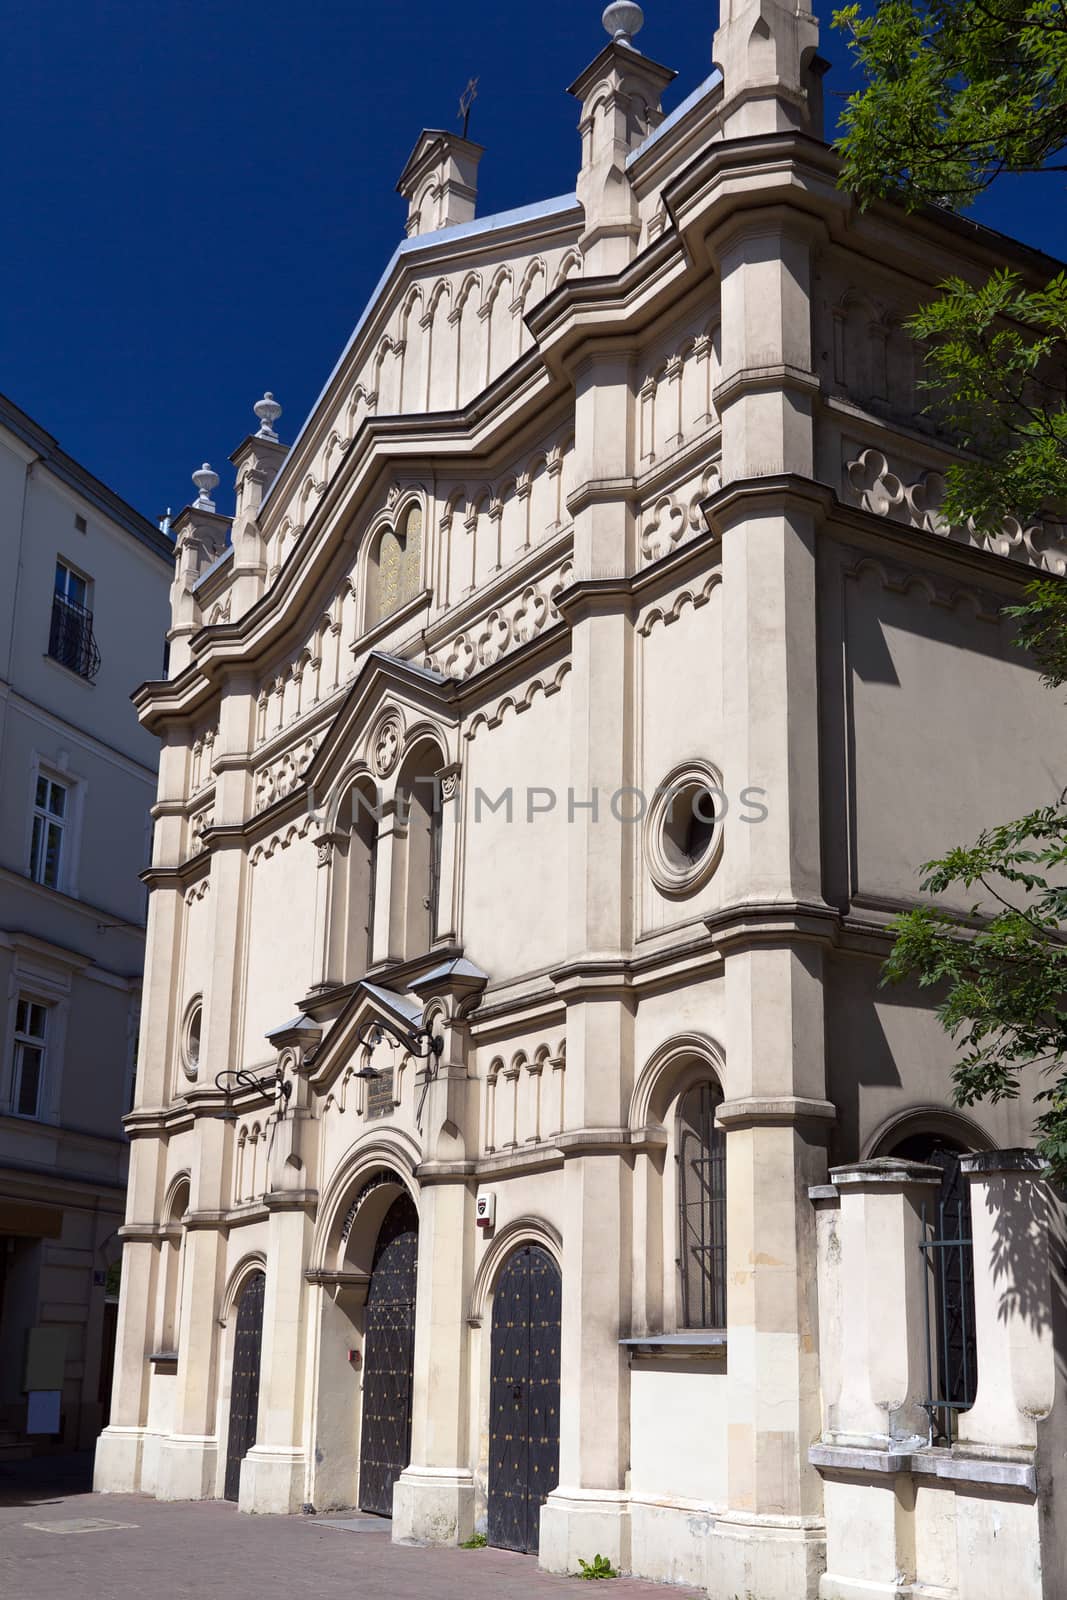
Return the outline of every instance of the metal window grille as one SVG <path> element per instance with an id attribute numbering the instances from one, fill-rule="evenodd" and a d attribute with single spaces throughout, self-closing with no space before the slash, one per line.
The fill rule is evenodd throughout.
<path id="1" fill-rule="evenodd" d="M 714 1085 L 705 1082 L 688 1091 L 681 1101 L 678 1114 L 679 1261 L 683 1325 L 688 1328 L 724 1328 L 726 1324 L 726 1239 L 725 1134 L 715 1123 L 715 1111 L 722 1098 Z"/>
<path id="2" fill-rule="evenodd" d="M 975 1329 L 973 1246 L 969 1205 L 960 1193 L 954 1198 L 942 1196 L 934 1206 L 922 1203 L 920 1248 L 927 1268 L 927 1292 L 924 1297 L 927 1397 L 923 1404 L 929 1419 L 929 1442 L 941 1441 L 950 1443 L 955 1436 L 958 1414 L 974 1405 L 977 1382 L 977 1359 Z"/>
<path id="3" fill-rule="evenodd" d="M 48 654 L 63 665 L 91 682 L 95 681 L 102 660 L 93 633 L 93 613 L 84 606 L 58 593 L 53 598 Z"/>

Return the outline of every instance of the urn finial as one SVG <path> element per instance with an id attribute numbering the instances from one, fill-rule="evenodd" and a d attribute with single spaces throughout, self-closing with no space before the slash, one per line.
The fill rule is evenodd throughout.
<path id="1" fill-rule="evenodd" d="M 611 38 L 618 43 L 631 45 L 633 36 L 643 27 L 644 15 L 641 6 L 630 0 L 613 0 L 613 3 L 607 5 L 602 15 L 602 23 Z"/>
<path id="2" fill-rule="evenodd" d="M 193 482 L 197 488 L 199 494 L 193 504 L 193 509 L 212 512 L 216 509 L 214 501 L 211 497 L 213 491 L 220 481 L 217 475 L 206 461 L 200 468 L 191 475 Z"/>
<path id="3" fill-rule="evenodd" d="M 255 414 L 261 421 L 256 437 L 274 443 L 279 442 L 274 425 L 282 413 L 282 407 L 275 399 L 273 393 L 267 391 L 261 399 L 255 403 L 253 409 Z"/>

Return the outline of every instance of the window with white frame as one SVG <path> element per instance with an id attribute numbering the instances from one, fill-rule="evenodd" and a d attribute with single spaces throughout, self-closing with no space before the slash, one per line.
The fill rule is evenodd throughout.
<path id="1" fill-rule="evenodd" d="M 30 875 L 36 882 L 52 888 L 59 888 L 63 857 L 64 832 L 69 822 L 70 792 L 69 787 L 44 774 L 39 772 L 35 781 L 34 810 L 29 869 Z"/>
<path id="2" fill-rule="evenodd" d="M 16 1007 L 12 1101 L 12 1110 L 15 1115 L 28 1118 L 40 1117 L 44 1088 L 47 1015 L 47 1007 L 28 998 L 20 997 Z"/>

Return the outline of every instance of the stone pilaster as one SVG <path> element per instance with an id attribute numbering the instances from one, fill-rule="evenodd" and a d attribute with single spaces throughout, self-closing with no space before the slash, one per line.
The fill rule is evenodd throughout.
<path id="1" fill-rule="evenodd" d="M 810 242 L 789 216 L 770 210 L 733 219 L 713 240 L 722 283 L 722 376 L 714 397 L 723 422 L 722 488 L 704 505 L 710 525 L 721 536 L 724 607 L 724 785 L 732 804 L 725 821 L 722 910 L 708 922 L 724 960 L 727 1082 L 719 1117 L 726 1139 L 729 1410 L 728 1505 L 708 1543 L 707 1581 L 711 1593 L 744 1594 L 754 1600 L 813 1600 L 823 1557 L 822 1488 L 806 1452 L 819 1427 L 815 1225 L 807 1188 L 825 1177 L 826 1130 L 835 1110 L 826 1102 L 824 988 L 827 912 L 821 892 L 816 536 L 825 505 L 806 483 L 812 469 Z M 757 790 L 767 815 L 751 822 L 740 802 L 746 789 Z"/>
<path id="2" fill-rule="evenodd" d="M 152 1238 L 128 1236 L 124 1239 L 122 1272 L 114 1368 L 111 1416 L 97 1442 L 92 1486 L 96 1492 L 131 1493 L 155 1486 L 142 1484 L 143 1437 L 148 1418 L 150 1334 L 157 1292 L 158 1247 Z"/>
<path id="3" fill-rule="evenodd" d="M 236 501 L 232 532 L 233 556 L 230 615 L 234 621 L 248 611 L 264 592 L 267 570 L 266 553 L 258 524 L 261 504 L 287 455 L 287 447 L 276 438 L 265 437 L 261 434 L 248 436 L 230 457 L 236 471 Z M 275 401 L 271 409 L 281 412 Z M 258 404 L 270 403 L 272 396 Z"/>
<path id="4" fill-rule="evenodd" d="M 171 588 L 171 624 L 167 637 L 170 645 L 169 676 L 175 678 L 188 666 L 191 659 L 190 640 L 205 622 L 195 590 L 198 580 L 225 548 L 229 532 L 229 520 L 215 512 L 214 503 L 201 496 L 204 501 L 185 508 L 174 521 L 173 530 L 175 541 L 175 576 Z M 217 484 L 217 475 L 211 474 Z"/>
<path id="5" fill-rule="evenodd" d="M 310 1289 L 303 1276 L 309 1263 L 314 1230 L 313 1203 L 302 1193 L 273 1188 L 265 1197 L 270 1214 L 268 1238 L 257 1439 L 242 1463 L 238 1504 L 241 1511 L 283 1514 L 300 1511 L 306 1499 L 307 1456 L 305 1451 L 307 1343 L 312 1331 L 309 1316 Z"/>
<path id="6" fill-rule="evenodd" d="M 568 92 L 582 104 L 579 125 L 583 153 L 575 189 L 586 216 L 580 243 L 587 275 L 621 271 L 635 255 L 640 234 L 637 201 L 626 173 L 626 159 L 663 119 L 659 98 L 677 74 L 644 56 L 629 43 L 615 37 L 570 87 Z"/>
<path id="7" fill-rule="evenodd" d="M 574 1572 L 578 1556 L 597 1549 L 625 1567 L 630 1555 L 628 1495 L 629 1382 L 627 1364 L 619 1345 L 621 1330 L 629 1328 L 631 1171 L 619 1158 L 619 1129 L 628 1107 L 633 1075 L 633 1004 L 623 966 L 630 947 L 634 831 L 611 811 L 613 796 L 633 783 L 632 696 L 633 633 L 625 574 L 633 567 L 634 515 L 619 487 L 631 470 L 633 406 L 629 357 L 616 351 L 585 359 L 575 374 L 577 486 L 573 494 L 575 586 L 560 602 L 572 629 L 570 764 L 572 788 L 568 833 L 567 963 L 554 977 L 567 1005 L 567 1064 L 563 1131 L 557 1141 L 565 1152 L 561 1351 L 561 1423 L 559 1483 L 542 1511 L 540 1560 L 549 1570 Z"/>
<path id="8" fill-rule="evenodd" d="M 723 0 L 713 46 L 713 59 L 724 75 L 723 115 L 726 137 L 733 138 L 803 129 L 822 137 L 821 77 L 826 65 L 816 55 L 819 37 L 818 24 L 808 4 L 790 5 L 784 0 Z"/>
<path id="9" fill-rule="evenodd" d="M 469 1331 L 466 1318 L 473 1272 L 475 1225 L 474 1185 L 463 1180 L 425 1183 L 420 1194 L 411 1462 L 394 1485 L 393 1538 L 452 1545 L 469 1539 L 474 1530 L 475 1492 L 470 1463 Z M 448 1085 L 432 1084 L 428 1102 Z"/>
<path id="10" fill-rule="evenodd" d="M 192 1174 L 190 1207 L 185 1218 L 186 1231 L 183 1286 L 178 1325 L 178 1353 L 172 1433 L 160 1442 L 158 1498 L 179 1500 L 215 1497 L 219 1454 L 217 1409 L 219 1341 L 218 1313 L 225 1259 L 225 1237 L 218 1225 L 228 1168 L 226 1157 L 227 1125 L 218 1117 L 199 1116 L 196 1125 L 197 1144 Z"/>

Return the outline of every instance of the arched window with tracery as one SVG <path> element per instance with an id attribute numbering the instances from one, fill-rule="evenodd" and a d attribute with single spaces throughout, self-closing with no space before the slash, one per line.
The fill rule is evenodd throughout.
<path id="1" fill-rule="evenodd" d="M 370 781 L 353 783 L 342 798 L 335 821 L 330 894 L 330 915 L 327 981 L 351 983 L 363 976 L 371 962 L 378 830 L 377 793 Z"/>
<path id="2" fill-rule="evenodd" d="M 368 574 L 368 627 L 383 620 L 415 596 L 419 587 L 422 534 L 422 509 L 416 504 L 407 507 L 394 525 L 387 525 L 377 536 L 370 556 Z"/>
<path id="3" fill-rule="evenodd" d="M 441 785 L 437 775 L 444 763 L 439 748 L 429 740 L 416 747 L 397 780 L 396 849 L 394 856 L 393 894 L 395 945 L 406 960 L 425 954 L 432 945 L 437 925 L 440 888 L 442 803 Z"/>
<path id="4" fill-rule="evenodd" d="M 185 1261 L 185 1236 L 183 1222 L 190 1200 L 190 1186 L 187 1179 L 183 1178 L 173 1187 L 164 1221 L 164 1233 L 161 1245 L 160 1281 L 161 1297 L 155 1343 L 158 1352 L 169 1354 L 177 1351 Z"/>
<path id="5" fill-rule="evenodd" d="M 680 1097 L 676 1115 L 676 1151 L 678 1208 L 679 1328 L 692 1329 L 721 1329 L 726 1327 L 726 1186 L 725 1133 L 716 1125 L 715 1114 L 723 1098 L 717 1084 L 707 1079 L 694 1085 Z"/>

